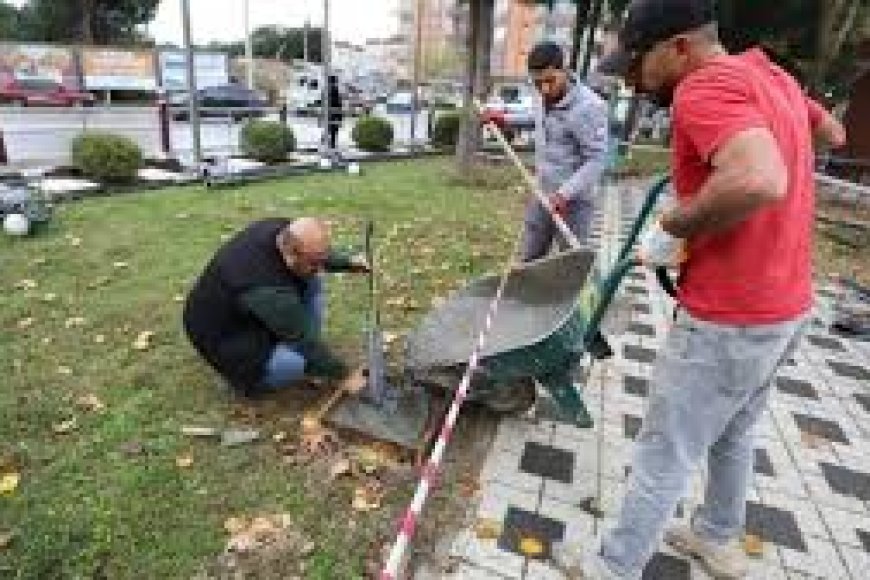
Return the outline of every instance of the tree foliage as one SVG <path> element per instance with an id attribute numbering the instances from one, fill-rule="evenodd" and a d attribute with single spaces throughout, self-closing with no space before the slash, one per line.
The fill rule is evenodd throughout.
<path id="1" fill-rule="evenodd" d="M 251 33 L 251 40 L 253 56 L 261 58 L 277 59 L 289 62 L 302 59 L 305 52 L 305 28 L 290 28 L 272 25 L 255 28 Z M 320 28 L 307 28 L 308 41 L 308 62 L 321 62 L 322 40 Z M 232 56 L 240 56 L 245 54 L 245 44 L 243 40 L 226 43 L 212 42 L 206 47 L 212 50 L 217 50 L 225 52 Z"/>
<path id="2" fill-rule="evenodd" d="M 31 0 L 15 12 L 14 16 L 18 32 L 10 37 L 22 41 L 79 42 L 90 44 L 140 44 L 148 41 L 138 27 L 151 21 L 155 15 L 160 0 Z M 0 21 L 7 19 L 8 7 L 0 15 Z"/>

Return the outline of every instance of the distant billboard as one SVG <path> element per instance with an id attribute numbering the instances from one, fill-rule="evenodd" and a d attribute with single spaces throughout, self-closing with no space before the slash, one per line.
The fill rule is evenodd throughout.
<path id="1" fill-rule="evenodd" d="M 13 78 L 19 80 L 36 80 L 51 81 L 72 88 L 79 87 L 73 52 L 70 48 L 53 46 L 0 43 L 0 77 Z"/>
<path id="2" fill-rule="evenodd" d="M 228 84 L 229 80 L 228 59 L 225 54 L 217 53 L 194 53 L 194 75 L 198 89 Z M 187 90 L 187 71 L 185 57 L 185 53 L 181 51 L 167 50 L 159 53 L 160 76 L 161 86 L 168 91 Z"/>
<path id="3" fill-rule="evenodd" d="M 153 52 L 95 48 L 83 48 L 81 54 L 82 70 L 85 88 L 90 89 L 155 91 L 157 84 Z"/>

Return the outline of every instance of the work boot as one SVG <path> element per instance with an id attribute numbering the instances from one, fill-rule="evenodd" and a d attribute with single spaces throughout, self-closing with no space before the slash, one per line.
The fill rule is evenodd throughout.
<path id="1" fill-rule="evenodd" d="M 720 545 L 703 539 L 694 532 L 689 525 L 682 524 L 671 527 L 666 531 L 664 537 L 665 542 L 677 551 L 688 556 L 697 558 L 712 577 L 716 580 L 733 580 L 745 578 L 747 572 L 747 565 L 744 553 L 732 542 L 725 545 Z"/>
<path id="2" fill-rule="evenodd" d="M 583 548 L 576 545 L 567 544 L 563 542 L 554 542 L 551 547 L 551 561 L 555 568 L 565 576 L 566 580 L 618 580 L 618 576 L 612 573 L 604 564 L 594 551 L 584 554 Z M 597 541 L 593 541 L 593 545 L 598 545 Z"/>

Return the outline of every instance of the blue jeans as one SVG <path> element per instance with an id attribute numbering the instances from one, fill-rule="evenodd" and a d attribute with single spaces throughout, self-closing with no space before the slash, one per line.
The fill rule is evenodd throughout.
<path id="1" fill-rule="evenodd" d="M 274 391 L 292 385 L 300 380 L 304 376 L 306 362 L 304 357 L 299 353 L 297 345 L 290 343 L 279 343 L 274 348 L 265 366 L 264 373 L 259 386 L 261 391 Z M 314 276 L 308 281 L 301 297 L 304 306 L 307 314 L 311 318 L 316 329 L 319 333 L 323 324 L 325 308 L 325 285 L 321 276 Z"/>
<path id="2" fill-rule="evenodd" d="M 634 448 L 632 467 L 621 509 L 613 527 L 604 534 L 597 557 L 616 577 L 637 580 L 655 550 L 668 521 L 686 490 L 691 472 L 705 458 L 707 462 L 708 474 L 704 502 L 693 514 L 692 525 L 696 534 L 708 541 L 724 544 L 738 536 L 744 526 L 746 494 L 752 471 L 754 451 L 754 428 L 768 400 L 775 371 L 782 360 L 790 356 L 800 338 L 804 320 L 752 327 L 724 326 L 694 319 L 682 309 L 657 362 L 652 376 L 649 406 Z"/>

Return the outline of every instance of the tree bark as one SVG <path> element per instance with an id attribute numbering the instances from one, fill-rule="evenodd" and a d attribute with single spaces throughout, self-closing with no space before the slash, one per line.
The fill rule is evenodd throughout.
<path id="1" fill-rule="evenodd" d="M 479 136 L 478 115 L 474 109 L 475 83 L 477 75 L 480 43 L 479 38 L 481 31 L 481 6 L 482 0 L 470 0 L 468 4 L 469 14 L 468 45 L 463 101 L 463 112 L 456 152 L 457 169 L 462 176 L 470 175 Z"/>
<path id="2" fill-rule="evenodd" d="M 820 3 L 820 11 L 817 38 L 817 51 L 811 81 L 812 89 L 818 94 L 824 94 L 825 81 L 831 65 L 837 59 L 856 23 L 856 19 L 865 0 L 828 0 Z"/>
<path id="3" fill-rule="evenodd" d="M 576 11 L 575 18 L 575 23 L 571 54 L 570 57 L 570 69 L 576 72 L 579 61 L 579 56 L 582 45 L 583 36 L 588 24 L 589 15 L 591 6 L 589 2 L 585 2 L 575 1 L 575 7 Z"/>
<path id="4" fill-rule="evenodd" d="M 96 0 L 80 0 L 80 31 L 82 44 L 94 44 L 94 39 L 93 24 Z"/>

